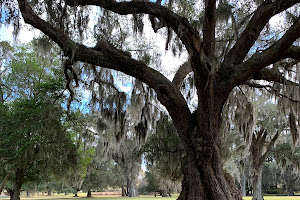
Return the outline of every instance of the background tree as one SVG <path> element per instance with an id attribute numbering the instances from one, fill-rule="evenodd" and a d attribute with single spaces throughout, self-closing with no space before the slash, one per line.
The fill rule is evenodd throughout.
<path id="1" fill-rule="evenodd" d="M 155 132 L 150 135 L 146 142 L 143 146 L 143 150 L 147 164 L 148 162 L 147 168 L 149 171 L 146 175 L 146 179 L 148 180 L 149 186 L 147 189 L 150 193 L 149 189 L 155 185 L 156 189 L 151 191 L 157 192 L 158 188 L 161 192 L 163 197 L 168 197 L 170 191 L 175 187 L 176 183 L 180 183 L 182 179 L 182 169 L 184 161 L 184 153 L 179 136 L 172 122 L 167 115 L 161 113 L 160 118 L 157 122 Z M 154 180 L 156 182 L 151 184 Z"/>
<path id="2" fill-rule="evenodd" d="M 123 173 L 127 187 L 126 194 L 131 197 L 134 196 L 138 196 L 137 185 L 137 181 L 141 168 L 142 156 L 140 151 L 142 144 L 146 141 L 148 136 L 155 127 L 155 121 L 158 114 L 157 109 L 155 106 L 155 97 L 149 88 L 136 79 L 132 80 L 132 87 L 128 94 L 120 91 L 118 86 L 114 82 L 115 74 L 102 68 L 99 73 L 95 74 L 97 86 L 104 83 L 106 86 L 95 87 L 95 85 L 92 86 L 92 98 L 95 120 L 94 119 L 95 129 L 98 133 L 98 148 L 100 153 L 97 154 L 104 155 L 108 160 L 113 159 L 119 172 Z M 125 193 L 122 187 L 123 195 Z"/>
<path id="3" fill-rule="evenodd" d="M 48 179 L 47 173 L 62 175 L 68 168 L 74 164 L 70 159 L 72 157 L 76 158 L 76 154 L 73 153 L 74 147 L 69 133 L 61 120 L 63 116 L 63 110 L 61 106 L 62 99 L 63 79 L 55 72 L 60 72 L 54 67 L 48 66 L 37 58 L 33 53 L 32 49 L 21 47 L 10 63 L 10 71 L 3 76 L 2 79 L 10 94 L 4 94 L 9 97 L 9 101 L 0 104 L 1 120 L 1 138 L 7 138 L 1 141 L 1 147 L 0 155 L 2 163 L 1 170 L 1 174 L 4 175 L 8 173 L 12 174 L 9 179 L 12 183 L 12 188 L 8 189 L 13 200 L 19 200 L 21 187 L 25 182 L 32 181 L 37 182 Z M 18 78 L 20 82 L 16 81 Z M 23 83 L 23 85 L 18 84 Z"/>
<path id="4" fill-rule="evenodd" d="M 291 106 L 288 106 L 287 111 L 283 112 L 282 115 L 279 112 L 281 105 L 280 105 L 282 100 L 278 99 L 277 105 L 272 104 L 267 102 L 258 104 L 256 109 L 258 112 L 256 119 L 257 120 L 256 125 L 257 129 L 254 133 L 252 137 L 252 143 L 250 149 L 251 154 L 253 159 L 254 177 L 253 190 L 254 190 L 253 199 L 263 199 L 262 192 L 262 174 L 264 162 L 266 161 L 272 150 L 276 142 L 281 135 L 286 134 L 293 129 L 289 128 L 294 126 L 293 122 L 293 112 Z M 289 120 L 284 115 L 284 113 L 289 113 Z M 295 143 L 295 139 L 291 141 Z"/>
<path id="5" fill-rule="evenodd" d="M 185 155 L 184 175 L 180 199 L 241 199 L 241 195 L 232 184 L 232 179 L 224 174 L 220 154 L 221 133 L 220 135 L 222 109 L 232 90 L 241 84 L 245 84 L 274 91 L 274 95 L 286 97 L 296 102 L 299 95 L 297 76 L 285 77 L 286 68 L 282 64 L 279 71 L 276 64 L 283 62 L 291 63 L 288 59 L 299 59 L 299 47 L 295 42 L 300 36 L 300 24 L 297 13 L 298 0 L 259 1 L 221 1 L 211 0 L 199 1 L 200 6 L 188 6 L 193 2 L 187 1 L 174 2 L 176 1 L 157 2 L 141 1 L 118 2 L 109 0 L 101 1 L 91 1 L 87 0 L 73 1 L 68 0 L 46 4 L 40 4 L 25 0 L 18 0 L 18 6 L 25 22 L 40 30 L 60 46 L 66 56 L 72 60 L 67 66 L 67 70 L 72 71 L 72 62 L 86 62 L 94 65 L 116 70 L 136 78 L 145 83 L 156 92 L 158 100 L 165 106 L 171 117 L 184 146 Z M 81 42 L 84 37 L 84 31 L 89 28 L 87 21 L 90 6 L 94 5 L 103 8 L 108 12 L 98 12 L 99 22 L 106 18 L 106 13 L 112 12 L 119 16 L 133 14 L 134 28 L 142 32 L 143 28 L 141 19 L 144 14 L 148 16 L 152 29 L 156 32 L 163 28 L 167 28 L 167 49 L 171 43 L 175 45 L 175 49 L 182 47 L 186 50 L 189 59 L 187 64 L 180 66 L 171 82 L 161 71 L 151 67 L 141 60 L 137 60 L 135 56 L 131 56 L 122 45 L 116 47 L 105 37 L 96 38 L 94 47 L 86 46 Z M 276 32 L 274 37 L 263 45 L 257 45 L 256 41 L 263 41 L 268 35 L 267 29 L 269 20 L 274 16 L 280 13 L 285 13 L 286 9 L 296 20 L 290 21 L 289 26 Z M 192 70 L 197 99 L 197 107 L 191 111 L 184 95 L 180 89 L 184 78 Z M 17 22 L 19 17 L 14 14 L 20 12 L 11 12 L 6 22 Z M 41 8 L 46 11 L 47 21 L 40 18 L 38 12 Z M 126 27 L 115 34 L 112 30 L 110 36 L 118 38 Z M 16 10 L 16 4 L 5 7 L 5 11 Z M 109 30 L 104 23 L 100 24 L 99 29 Z M 255 80 L 264 80 L 268 83 L 263 85 Z M 293 138 L 297 138 L 298 132 L 292 131 Z M 227 28 L 221 27 L 224 23 L 228 24 Z M 292 65 L 293 70 L 300 66 Z M 241 16 L 236 13 L 246 13 Z M 172 39 L 172 32 L 176 33 Z M 77 17 L 73 19 L 75 12 Z"/>
<path id="6" fill-rule="evenodd" d="M 281 169 L 282 173 L 282 176 L 285 182 L 285 187 L 288 196 L 294 196 L 295 194 L 294 190 L 296 181 L 300 178 L 296 171 L 298 169 L 299 165 L 299 161 L 300 157 L 299 156 L 299 147 L 292 150 L 291 145 L 290 143 L 282 143 L 277 145 L 273 152 L 275 160 Z"/>
<path id="7" fill-rule="evenodd" d="M 251 99 L 255 97 L 252 89 L 242 86 L 233 90 L 225 105 L 223 109 L 222 118 L 223 118 L 221 131 L 223 133 L 221 149 L 221 156 L 224 163 L 224 168 L 234 179 L 238 183 L 239 183 L 242 196 L 246 196 L 252 189 L 252 183 L 250 175 L 252 171 L 253 166 L 251 160 L 249 160 L 250 154 L 250 148 L 252 144 L 252 136 L 255 128 L 256 122 L 256 115 L 253 103 Z"/>
<path id="8" fill-rule="evenodd" d="M 115 175 L 113 170 L 114 168 L 114 163 L 110 162 L 101 162 L 93 160 L 89 167 L 91 168 L 88 172 L 88 173 L 84 180 L 82 189 L 87 192 L 87 197 L 92 197 L 92 191 L 101 191 L 108 188 L 109 186 L 114 188 L 115 184 Z"/>
<path id="9" fill-rule="evenodd" d="M 159 182 L 159 175 L 155 170 L 155 169 L 150 171 L 148 168 L 148 171 L 145 171 L 145 176 L 144 176 L 142 181 L 140 185 L 139 186 L 138 190 L 143 194 L 155 193 L 154 194 L 155 198 L 157 195 L 157 191 L 161 190 L 160 189 L 158 184 Z"/>
<path id="10" fill-rule="evenodd" d="M 68 176 L 65 181 L 73 188 L 74 196 L 78 198 L 78 192 L 82 189 L 84 180 L 89 172 L 90 168 L 89 166 L 92 162 L 95 155 L 96 148 L 96 140 L 95 133 L 92 129 L 92 125 L 93 125 L 90 121 L 90 116 L 88 113 L 84 113 L 80 110 L 72 110 L 69 114 L 68 127 L 73 136 L 73 140 L 76 147 L 76 151 L 78 155 L 78 165 L 70 170 Z"/>

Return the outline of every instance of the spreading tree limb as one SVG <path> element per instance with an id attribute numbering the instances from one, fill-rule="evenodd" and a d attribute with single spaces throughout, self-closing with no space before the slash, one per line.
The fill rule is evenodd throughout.
<path id="1" fill-rule="evenodd" d="M 254 44 L 258 37 L 261 32 L 270 19 L 277 14 L 300 2 L 299 0 L 280 0 L 269 3 L 271 1 L 266 1 L 266 3 L 261 4 L 254 13 L 246 28 L 243 32 L 238 39 L 236 43 L 226 56 L 224 62 L 225 65 L 236 65 L 242 63 L 242 62 L 248 53 L 250 49 Z"/>
<path id="2" fill-rule="evenodd" d="M 286 55 L 291 55 L 295 52 L 297 48 L 291 47 L 294 42 L 300 37 L 300 19 L 294 23 L 282 37 L 282 38 L 277 41 L 271 46 L 265 50 L 260 53 L 255 54 L 250 58 L 246 61 L 241 64 L 234 66 L 225 66 L 220 69 L 219 76 L 225 81 L 221 84 L 225 91 L 226 90 L 230 91 L 234 87 L 241 84 L 246 81 L 250 78 L 260 70 L 271 64 L 275 63 L 282 59 L 282 57 L 286 52 L 291 51 Z"/>
<path id="3" fill-rule="evenodd" d="M 176 116 L 176 113 L 181 112 L 187 117 L 182 119 L 179 115 L 177 120 L 186 120 L 186 122 L 190 124 L 192 116 L 187 104 L 184 98 L 176 86 L 163 75 L 157 71 L 149 67 L 144 63 L 134 59 L 129 56 L 128 53 L 122 51 L 115 48 L 111 45 L 104 41 L 97 44 L 97 48 L 89 48 L 81 44 L 75 42 L 70 39 L 70 37 L 61 30 L 55 27 L 50 23 L 45 21 L 35 14 L 28 2 L 25 0 L 18 0 L 19 7 L 25 22 L 40 30 L 60 46 L 66 56 L 72 59 L 70 60 L 85 62 L 106 68 L 113 69 L 134 77 L 145 83 L 155 90 L 160 101 L 168 110 L 171 115 Z M 157 7 L 158 5 L 146 2 L 124 2 L 126 4 L 112 4 L 117 8 L 112 8 L 110 2 L 112 1 L 105 0 L 103 1 L 91 1 L 94 2 L 99 2 L 108 8 L 115 9 L 119 9 L 119 11 L 129 9 L 125 14 L 130 14 L 130 12 L 137 11 L 137 13 L 144 11 L 145 13 L 154 14 L 160 16 L 164 16 L 164 12 L 159 13 L 159 11 L 167 11 L 165 7 L 160 6 L 161 10 L 151 13 L 151 6 Z M 178 29 L 183 28 L 183 29 L 188 28 L 189 24 L 185 18 L 180 18 L 180 22 L 175 22 L 176 20 L 172 23 L 179 23 Z M 168 11 L 169 15 L 178 19 L 177 16 L 170 11 Z M 191 28 L 186 31 L 191 33 Z M 188 37 L 186 32 L 183 37 Z M 89 1 L 78 1 L 81 2 L 91 2 Z M 184 129 L 188 127 L 180 127 Z"/>
<path id="4" fill-rule="evenodd" d="M 281 73 L 277 70 L 266 68 L 264 68 L 262 69 L 256 73 L 253 77 L 254 80 L 264 80 L 272 82 L 276 82 L 281 84 L 290 85 L 299 86 L 299 83 L 294 82 L 285 78 L 284 74 Z"/>
<path id="5" fill-rule="evenodd" d="M 188 74 L 192 71 L 192 68 L 189 61 L 188 61 L 184 63 L 183 63 L 178 70 L 175 75 L 172 82 L 175 84 L 178 89 L 180 89 L 180 87 L 184 79 L 187 75 Z"/>

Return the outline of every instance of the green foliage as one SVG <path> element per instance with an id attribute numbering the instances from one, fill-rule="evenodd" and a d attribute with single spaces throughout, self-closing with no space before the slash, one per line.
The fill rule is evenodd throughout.
<path id="1" fill-rule="evenodd" d="M 100 191 L 107 188 L 109 186 L 111 187 L 116 185 L 116 175 L 114 172 L 114 167 L 115 167 L 113 162 L 97 162 L 96 160 L 91 163 L 89 172 L 88 173 L 84 180 L 83 185 L 83 189 L 84 191 L 95 190 Z"/>
<path id="2" fill-rule="evenodd" d="M 281 194 L 283 193 L 282 188 L 278 188 L 282 183 L 282 179 L 280 169 L 275 165 L 277 164 L 273 162 L 269 162 L 264 164 L 263 174 L 262 185 L 264 192 L 271 194 Z"/>
<path id="3" fill-rule="evenodd" d="M 148 163 L 156 167 L 160 172 L 163 177 L 167 177 L 175 180 L 181 178 L 182 174 L 183 156 L 184 158 L 183 147 L 181 141 L 175 128 L 172 123 L 168 118 L 168 116 L 163 115 L 157 123 L 156 131 L 150 136 L 143 147 L 143 151 L 145 152 L 145 157 Z"/>
<path id="4" fill-rule="evenodd" d="M 153 167 L 152 170 L 147 171 L 146 170 L 144 179 L 146 182 L 146 184 L 141 187 L 138 188 L 140 193 L 144 193 L 144 194 L 148 193 L 152 193 L 155 192 L 160 191 L 159 182 L 159 175 L 155 169 Z"/>
<path id="5" fill-rule="evenodd" d="M 73 142 L 71 133 L 67 130 L 63 110 L 61 103 L 63 102 L 61 93 L 63 89 L 63 81 L 62 74 L 55 65 L 51 65 L 38 57 L 30 46 L 22 46 L 18 48 L 8 64 L 8 69 L 2 79 L 6 88 L 2 90 L 8 98 L 4 101 L 0 103 L 0 158 L 1 162 L 0 171 L 0 176 L 5 176 L 7 173 L 12 172 L 11 181 L 15 179 L 14 174 L 19 169 L 24 170 L 24 182 L 41 183 L 63 176 L 70 166 L 76 166 L 77 156 Z"/>
<path id="6" fill-rule="evenodd" d="M 22 168 L 26 169 L 26 176 L 28 180 L 39 180 L 47 178 L 47 175 L 43 172 L 62 174 L 65 170 L 72 162 L 71 157 L 77 158 L 74 152 L 75 146 L 72 144 L 70 135 L 66 130 L 61 122 L 61 108 L 58 106 L 43 98 L 34 98 L 30 99 L 19 99 L 7 104 L 2 104 L 0 108 L 1 116 L 6 116 L 0 118 L 1 127 L 0 138 L 6 138 L 0 141 L 0 156 L 3 164 L 11 170 L 18 168 Z M 46 177 L 42 177 L 44 174 Z"/>
<path id="7" fill-rule="evenodd" d="M 9 42 L 5 41 L 0 41 L 0 49 L 1 61 L 5 59 L 8 59 L 10 57 L 13 50 L 13 48 L 10 44 Z"/>
<path id="8" fill-rule="evenodd" d="M 53 95 L 58 96 L 64 88 L 64 80 L 63 73 L 58 63 L 51 60 L 42 59 L 41 57 L 38 57 L 36 51 L 32 49 L 30 44 L 26 45 L 20 46 L 14 51 L 14 54 L 8 65 L 9 68 L 7 73 L 3 77 L 3 81 L 5 85 L 7 96 L 10 96 L 10 99 L 21 98 L 29 98 L 37 95 L 41 92 L 45 94 L 46 92 Z"/>
<path id="9" fill-rule="evenodd" d="M 94 142 L 96 141 L 95 134 L 91 129 L 91 115 L 82 113 L 80 110 L 74 110 L 69 113 L 69 118 L 67 122 L 68 131 L 72 134 L 72 141 L 75 145 L 74 151 L 78 154 L 77 160 L 78 162 L 76 166 L 71 169 L 67 172 L 67 176 L 64 177 L 64 184 L 66 188 L 72 188 L 72 192 L 76 194 L 83 187 L 83 183 L 88 176 L 91 172 L 92 168 L 91 164 L 92 164 L 95 158 L 96 150 Z"/>
<path id="10" fill-rule="evenodd" d="M 293 151 L 289 142 L 284 142 L 286 143 L 281 143 L 277 145 L 275 149 L 273 150 L 273 154 L 277 163 L 281 166 L 284 167 L 290 164 L 294 165 L 295 167 L 299 169 L 300 167 L 300 148 L 298 147 L 296 147 Z"/>

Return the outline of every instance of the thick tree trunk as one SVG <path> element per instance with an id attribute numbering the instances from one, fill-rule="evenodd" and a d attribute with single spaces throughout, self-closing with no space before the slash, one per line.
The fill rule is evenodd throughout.
<path id="1" fill-rule="evenodd" d="M 242 200 L 242 195 L 232 179 L 230 175 L 224 173 L 223 167 L 221 161 L 220 153 L 221 137 L 220 131 L 221 123 L 221 113 L 223 104 L 225 101 L 225 97 L 217 97 L 213 92 L 213 86 L 209 84 L 208 85 L 209 80 L 204 81 L 199 79 L 199 83 L 203 81 L 202 85 L 208 84 L 207 87 L 198 92 L 198 109 L 191 117 L 187 116 L 181 116 L 181 118 L 187 117 L 186 124 L 184 124 L 179 120 L 173 122 L 183 142 L 186 157 L 183 171 L 184 177 L 182 183 L 182 190 L 178 200 Z M 174 114 L 174 119 L 176 120 L 176 116 Z"/>
<path id="2" fill-rule="evenodd" d="M 202 154 L 198 154 L 196 158 L 194 154 L 195 150 L 186 152 L 186 161 L 183 172 L 184 178 L 182 184 L 182 190 L 178 200 L 220 200 L 218 199 L 227 200 L 243 200 L 240 192 L 237 188 L 234 182 L 229 174 L 225 174 L 221 164 L 220 155 L 218 151 L 214 151 L 214 147 L 210 146 L 208 143 L 205 145 L 197 146 L 200 148 L 204 147 L 208 147 L 210 151 L 202 151 Z"/>
<path id="3" fill-rule="evenodd" d="M 90 190 L 87 192 L 87 197 L 92 197 L 92 194 Z"/>
<path id="4" fill-rule="evenodd" d="M 264 166 L 262 165 L 263 166 L 259 166 L 255 167 L 253 187 L 253 195 L 252 200 L 264 200 L 263 196 L 262 185 L 262 180 L 263 170 Z"/>
<path id="5" fill-rule="evenodd" d="M 127 181 L 128 191 L 128 197 L 134 197 L 139 196 L 136 185 L 136 179 L 131 177 L 128 177 Z"/>
<path id="6" fill-rule="evenodd" d="M 12 200 L 20 200 L 20 194 L 22 185 L 24 181 L 24 170 L 22 168 L 18 168 L 15 173 L 15 178 L 14 182 L 13 193 L 11 199 Z"/>
<path id="7" fill-rule="evenodd" d="M 242 196 L 244 197 L 247 196 L 246 188 L 247 180 L 247 176 L 249 168 L 248 163 L 249 162 L 245 159 L 241 159 L 243 160 L 240 160 L 239 165 L 240 179 L 240 183 L 239 183 Z"/>
<path id="8" fill-rule="evenodd" d="M 246 177 L 245 173 L 242 173 L 241 176 L 240 184 L 241 186 L 241 190 L 242 196 L 246 196 Z"/>
<path id="9" fill-rule="evenodd" d="M 168 188 L 164 187 L 163 186 L 162 193 L 162 197 L 169 197 L 168 190 Z"/>
<path id="10" fill-rule="evenodd" d="M 48 196 L 52 196 L 52 190 L 50 189 L 48 189 L 47 194 Z"/>
<path id="11" fill-rule="evenodd" d="M 284 176 L 284 177 L 286 185 L 287 193 L 288 196 L 292 196 L 296 195 L 294 193 L 294 186 L 295 178 L 292 173 L 293 169 L 294 168 L 290 165 L 288 166 L 287 167 L 285 171 Z"/>

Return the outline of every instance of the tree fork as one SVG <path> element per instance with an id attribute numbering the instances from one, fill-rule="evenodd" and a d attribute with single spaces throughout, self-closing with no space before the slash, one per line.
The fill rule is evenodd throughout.
<path id="1" fill-rule="evenodd" d="M 242 198 L 241 194 L 235 185 L 230 175 L 226 174 L 223 170 L 220 155 L 219 148 L 220 126 L 218 122 L 219 120 L 220 108 L 216 108 L 212 105 L 205 106 L 199 106 L 207 109 L 209 106 L 208 112 L 202 111 L 200 119 L 195 113 L 189 129 L 189 133 L 178 132 L 183 141 L 186 155 L 183 173 L 184 173 L 184 178 L 182 184 L 182 191 L 178 199 L 196 200 L 212 200 L 216 199 L 233 200 L 241 200 Z M 217 107 L 221 107 L 222 103 L 219 102 Z M 203 101 L 204 104 L 211 102 L 209 101 Z M 209 123 L 209 121 L 213 121 L 218 123 Z M 223 101 L 220 97 L 218 101 Z M 211 111 L 215 112 L 210 114 Z M 180 122 L 175 122 L 175 124 Z"/>

